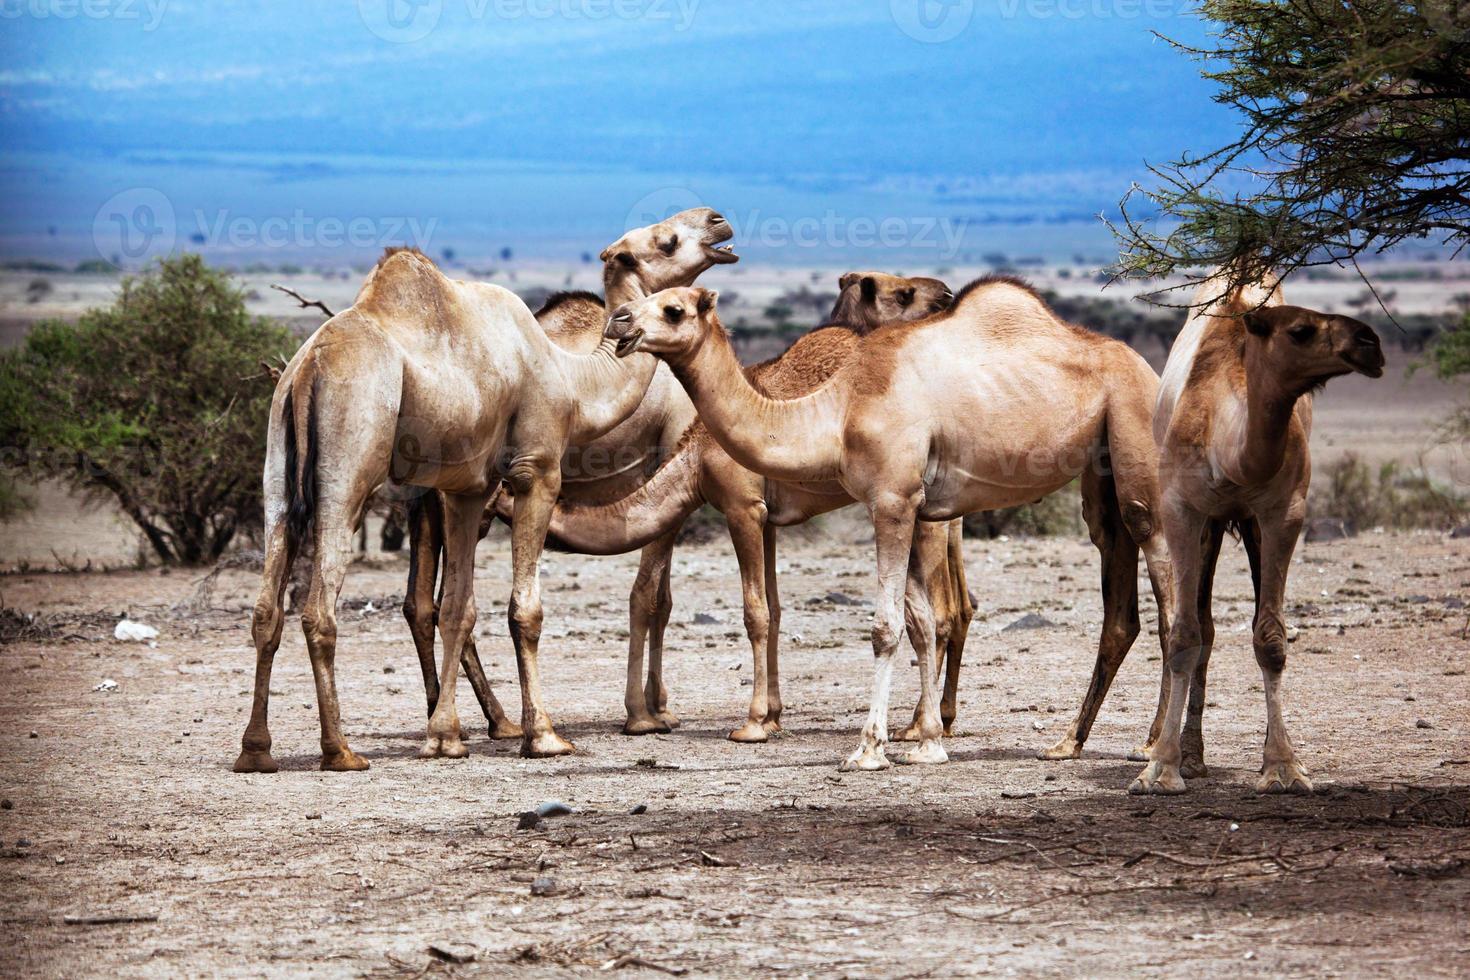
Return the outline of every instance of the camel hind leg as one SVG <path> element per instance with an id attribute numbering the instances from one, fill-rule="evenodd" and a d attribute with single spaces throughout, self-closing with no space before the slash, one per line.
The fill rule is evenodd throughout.
<path id="1" fill-rule="evenodd" d="M 1112 476 L 1108 472 L 1108 455 L 1105 449 L 1099 456 L 1099 465 L 1089 466 L 1081 476 L 1084 517 L 1093 543 L 1101 555 L 1101 582 L 1103 602 L 1103 622 L 1093 673 L 1077 717 L 1066 735 L 1054 745 L 1040 752 L 1037 757 L 1046 760 L 1074 759 L 1080 755 L 1097 715 L 1120 667 L 1140 632 L 1138 608 L 1137 571 L 1139 547 L 1125 526 Z"/>
<path id="2" fill-rule="evenodd" d="M 950 623 L 945 642 L 945 672 L 940 709 L 945 736 L 954 736 L 953 728 L 957 715 L 957 691 L 963 654 L 968 634 L 975 612 L 974 600 L 969 591 L 963 557 L 963 520 L 957 519 L 949 523 L 947 556 L 948 577 L 953 599 Z"/>
<path id="3" fill-rule="evenodd" d="M 256 673 L 250 718 L 242 740 L 242 749 L 232 769 L 238 773 L 254 772 L 275 773 L 279 767 L 270 754 L 271 742 L 268 726 L 268 703 L 273 660 L 281 640 L 284 621 L 284 595 L 290 571 L 299 550 L 299 543 L 290 536 L 284 521 L 277 521 L 268 532 L 261 589 L 252 616 L 252 635 L 257 655 Z"/>
<path id="4" fill-rule="evenodd" d="M 645 655 L 651 653 L 650 633 L 659 615 L 660 594 L 677 534 L 677 530 L 650 543 L 641 550 L 637 576 L 629 596 L 629 642 L 626 671 L 624 704 L 626 719 L 621 733 L 633 736 L 669 732 L 671 728 L 657 717 L 655 706 L 656 698 L 650 698 L 649 691 L 657 684 L 662 687 L 661 669 L 657 676 L 649 660 L 647 687 L 644 678 Z"/>
<path id="5" fill-rule="evenodd" d="M 959 603 L 949 565 L 949 525 L 920 522 L 916 527 L 911 565 L 921 572 L 918 576 L 925 590 L 925 605 L 932 623 L 928 628 L 937 655 L 941 650 L 948 655 L 952 630 L 959 612 Z M 911 724 L 893 735 L 893 741 L 919 741 L 923 740 L 922 705 L 916 703 Z M 906 621 L 911 641 L 922 624 L 914 618 L 915 604 L 909 601 L 906 613 Z"/>

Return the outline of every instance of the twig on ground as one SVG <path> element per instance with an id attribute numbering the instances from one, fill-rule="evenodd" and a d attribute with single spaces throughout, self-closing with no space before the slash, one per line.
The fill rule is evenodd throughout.
<path id="1" fill-rule="evenodd" d="M 65 925 L 91 926 L 152 923 L 158 921 L 159 915 L 155 913 L 146 913 L 128 914 L 124 913 L 114 914 L 90 914 L 64 915 L 63 920 Z"/>
<path id="2" fill-rule="evenodd" d="M 614 970 L 629 966 L 641 967 L 670 975 L 681 976 L 689 972 L 686 968 L 661 964 L 643 958 L 634 954 L 625 954 L 603 964 L 600 969 L 604 971 Z"/>

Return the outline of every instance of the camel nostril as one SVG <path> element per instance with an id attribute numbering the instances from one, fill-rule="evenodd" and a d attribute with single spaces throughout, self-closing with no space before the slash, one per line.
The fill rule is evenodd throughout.
<path id="1" fill-rule="evenodd" d="M 1356 333 L 1354 339 L 1360 346 L 1375 347 L 1380 346 L 1380 341 L 1376 333 L 1370 328 L 1365 327 Z"/>
<path id="2" fill-rule="evenodd" d="M 723 216 L 717 213 L 713 213 L 709 219 L 709 223 L 716 226 L 725 224 L 726 220 Z"/>

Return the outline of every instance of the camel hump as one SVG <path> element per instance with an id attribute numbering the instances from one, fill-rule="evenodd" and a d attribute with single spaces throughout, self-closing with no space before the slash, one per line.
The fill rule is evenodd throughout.
<path id="1" fill-rule="evenodd" d="M 452 283 L 428 256 L 415 247 L 389 247 L 369 275 L 353 306 L 367 315 L 394 319 L 404 316 L 422 320 L 426 311 L 445 311 L 452 303 Z M 440 318 L 430 318 L 430 322 Z"/>

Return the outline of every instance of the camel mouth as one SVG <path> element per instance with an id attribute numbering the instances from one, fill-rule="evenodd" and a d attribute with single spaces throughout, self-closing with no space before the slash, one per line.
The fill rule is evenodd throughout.
<path id="1" fill-rule="evenodd" d="M 641 346 L 644 339 L 644 331 L 639 330 L 634 333 L 624 336 L 617 341 L 615 352 L 617 357 L 624 358 L 636 352 Z"/>
<path id="2" fill-rule="evenodd" d="M 740 258 L 734 251 L 732 245 L 714 245 L 706 244 L 704 248 L 705 254 L 714 264 L 730 264 L 738 262 Z"/>
<path id="3" fill-rule="evenodd" d="M 1361 352 L 1353 352 L 1342 355 L 1342 359 L 1351 369 L 1372 379 L 1377 379 L 1383 376 L 1386 361 L 1379 349 L 1374 348 Z"/>

